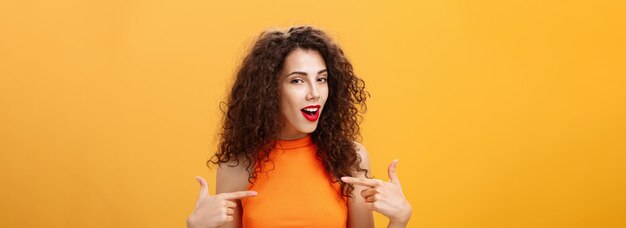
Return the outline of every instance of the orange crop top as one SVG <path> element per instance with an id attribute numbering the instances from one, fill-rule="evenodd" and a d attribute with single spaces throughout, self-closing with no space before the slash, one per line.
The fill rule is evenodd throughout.
<path id="1" fill-rule="evenodd" d="M 242 199 L 242 224 L 244 228 L 271 227 L 346 227 L 348 212 L 346 201 L 340 194 L 340 186 L 338 182 L 332 183 L 326 175 L 322 162 L 316 157 L 316 148 L 311 139 L 310 135 L 304 138 L 293 140 L 278 140 L 275 149 L 270 152 L 270 158 L 273 163 L 267 162 L 263 164 L 263 172 L 259 173 L 253 185 L 249 184 L 247 189 L 259 192 L 257 196 Z"/>

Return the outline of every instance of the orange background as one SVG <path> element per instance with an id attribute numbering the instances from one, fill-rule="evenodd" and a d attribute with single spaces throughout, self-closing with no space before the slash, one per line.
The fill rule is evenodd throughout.
<path id="1" fill-rule="evenodd" d="M 387 180 L 386 167 L 395 158 L 399 158 L 398 172 L 414 212 L 409 227 L 626 227 L 626 20 L 625 1 L 445 1 L 434 0 L 395 2 L 389 1 L 247 1 L 17 1 L 5 0 L 0 3 L 0 201 L 0 227 L 181 227 L 194 206 L 199 188 L 193 177 L 198 174 L 206 177 L 214 190 L 214 170 L 208 170 L 203 163 L 216 148 L 216 135 L 220 114 L 218 103 L 223 99 L 237 64 L 257 34 L 267 28 L 306 24 L 323 28 L 341 44 L 372 95 L 363 127 L 364 144 L 369 150 L 375 177 Z M 386 218 L 376 214 L 377 227 L 386 226 Z"/>

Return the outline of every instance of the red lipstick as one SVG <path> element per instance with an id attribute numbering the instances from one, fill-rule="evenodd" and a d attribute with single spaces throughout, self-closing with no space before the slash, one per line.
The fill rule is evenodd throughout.
<path id="1" fill-rule="evenodd" d="M 301 112 L 305 118 L 309 121 L 313 122 L 318 120 L 320 112 L 320 109 L 321 105 L 312 105 L 308 106 L 304 107 L 306 108 L 301 109 Z"/>

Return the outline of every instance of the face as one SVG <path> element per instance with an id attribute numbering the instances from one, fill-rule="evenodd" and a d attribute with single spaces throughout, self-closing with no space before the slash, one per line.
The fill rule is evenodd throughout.
<path id="1" fill-rule="evenodd" d="M 287 140 L 301 138 L 312 132 L 316 129 L 317 125 L 329 92 L 327 83 L 328 77 L 326 66 L 324 60 L 317 50 L 310 50 L 296 49 L 286 56 L 279 77 L 280 105 L 281 118 L 284 124 L 281 130 L 280 139 Z"/>

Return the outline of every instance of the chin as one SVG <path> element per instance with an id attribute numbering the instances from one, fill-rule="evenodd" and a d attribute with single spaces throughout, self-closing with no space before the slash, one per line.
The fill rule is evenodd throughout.
<path id="1" fill-rule="evenodd" d="M 300 129 L 299 130 L 300 132 L 305 133 L 311 133 L 315 131 L 317 127 L 317 123 L 316 125 L 312 127 L 308 127 Z"/>

